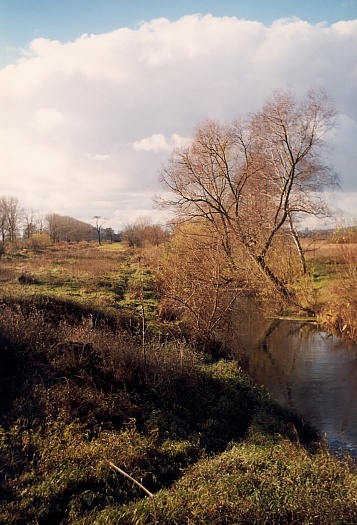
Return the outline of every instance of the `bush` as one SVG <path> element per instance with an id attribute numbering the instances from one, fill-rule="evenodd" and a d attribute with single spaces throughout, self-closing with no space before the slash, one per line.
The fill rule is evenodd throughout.
<path id="1" fill-rule="evenodd" d="M 29 248 L 36 252 L 40 251 L 45 249 L 52 244 L 51 238 L 49 234 L 44 232 L 42 233 L 36 233 L 32 234 L 30 238 L 27 241 Z"/>

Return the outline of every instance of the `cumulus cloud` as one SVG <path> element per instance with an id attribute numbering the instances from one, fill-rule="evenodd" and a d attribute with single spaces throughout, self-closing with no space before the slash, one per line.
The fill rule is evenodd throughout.
<path id="1" fill-rule="evenodd" d="M 199 122 L 208 117 L 228 121 L 239 115 L 259 109 L 275 88 L 292 88 L 300 97 L 309 87 L 322 86 L 332 95 L 340 115 L 339 126 L 331 140 L 332 159 L 341 175 L 343 191 L 339 194 L 339 205 L 352 214 L 357 199 L 356 155 L 357 121 L 357 68 L 355 54 L 357 46 L 357 20 L 328 25 L 312 25 L 299 19 L 277 20 L 270 26 L 235 18 L 192 15 L 171 22 L 163 18 L 144 23 L 137 29 L 122 28 L 105 34 L 80 36 L 76 41 L 64 43 L 40 38 L 33 40 L 19 61 L 0 70 L 0 159 L 2 168 L 0 194 L 16 195 L 24 205 L 32 208 L 71 215 L 82 220 L 89 220 L 94 214 L 109 217 L 113 228 L 118 228 L 130 218 L 152 212 L 152 196 L 160 192 L 158 173 L 173 147 L 184 144 Z"/>
<path id="2" fill-rule="evenodd" d="M 155 153 L 162 151 L 166 152 L 170 151 L 174 148 L 179 147 L 185 144 L 188 140 L 187 138 L 181 137 L 177 134 L 172 134 L 169 140 L 163 134 L 159 133 L 155 133 L 149 137 L 134 142 L 133 146 L 136 151 L 152 151 Z"/>
<path id="3" fill-rule="evenodd" d="M 35 126 L 40 133 L 50 133 L 58 128 L 64 124 L 64 118 L 62 114 L 55 108 L 39 108 L 35 113 L 34 118 Z"/>

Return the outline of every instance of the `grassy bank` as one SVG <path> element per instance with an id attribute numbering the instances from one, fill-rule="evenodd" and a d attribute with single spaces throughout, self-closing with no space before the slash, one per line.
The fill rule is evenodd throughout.
<path id="1" fill-rule="evenodd" d="M 318 320 L 328 329 L 357 343 L 357 242 L 334 242 L 333 237 L 323 239 L 304 239 L 304 245 L 309 271 L 307 293 L 311 305 L 316 312 Z"/>
<path id="2" fill-rule="evenodd" d="M 0 304 L 0 408 L 1 488 L 0 523 L 12 525 L 39 524 L 200 524 L 257 523 L 355 524 L 357 519 L 357 477 L 355 467 L 347 460 L 342 462 L 332 458 L 320 444 L 314 430 L 289 410 L 279 405 L 245 375 L 234 361 L 214 358 L 171 336 L 176 331 L 160 324 L 156 316 L 155 288 L 151 271 L 130 252 L 84 245 L 58 247 L 41 254 L 13 254 L 0 262 L 2 293 Z M 133 481 L 115 469 L 113 464 L 143 485 L 152 497 Z"/>

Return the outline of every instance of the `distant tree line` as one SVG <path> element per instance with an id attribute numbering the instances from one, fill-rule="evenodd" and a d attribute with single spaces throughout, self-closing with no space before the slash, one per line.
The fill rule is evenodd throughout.
<path id="1" fill-rule="evenodd" d="M 68 242 L 89 241 L 94 239 L 93 229 L 94 229 L 92 225 L 68 216 L 63 216 L 56 213 L 47 214 L 46 217 L 47 230 L 53 243 L 61 242 L 62 241 Z"/>
<path id="2" fill-rule="evenodd" d="M 112 243 L 123 240 L 131 247 L 142 247 L 149 244 L 157 245 L 168 239 L 168 232 L 166 228 L 157 224 L 153 224 L 148 217 L 141 217 L 134 222 L 126 224 L 122 231 L 116 233 L 113 228 L 104 226 L 109 219 L 98 216 L 92 217 L 93 224 L 82 221 L 69 216 L 61 215 L 57 213 L 50 213 L 44 214 L 30 209 L 26 210 L 21 204 L 17 197 L 0 195 L 0 254 L 5 253 L 7 245 L 12 244 L 21 240 L 30 243 L 35 247 L 40 247 L 50 243 L 90 241 L 97 241 L 99 245 L 103 241 Z"/>
<path id="3" fill-rule="evenodd" d="M 26 210 L 20 203 L 18 198 L 13 196 L 4 196 L 3 194 L 0 198 L 0 249 L 3 254 L 6 249 L 6 245 L 22 240 L 42 244 L 47 240 L 52 243 L 65 242 L 91 241 L 97 239 L 97 233 L 95 228 L 92 224 L 84 222 L 69 216 L 64 216 L 57 213 L 51 213 L 45 214 L 31 210 Z M 118 235 L 110 228 L 105 228 L 101 233 L 102 239 L 107 239 L 111 241 L 118 240 Z"/>

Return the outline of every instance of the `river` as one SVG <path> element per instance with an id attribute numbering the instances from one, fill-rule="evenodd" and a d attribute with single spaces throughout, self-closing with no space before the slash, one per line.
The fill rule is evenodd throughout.
<path id="1" fill-rule="evenodd" d="M 246 327 L 238 334 L 236 350 L 243 369 L 250 374 L 256 383 L 265 387 L 275 399 L 294 408 L 324 436 L 331 450 L 335 452 L 347 452 L 357 458 L 357 345 L 349 345 L 338 338 L 321 330 L 316 324 L 293 321 L 266 320 L 262 317 L 253 319 L 251 315 L 240 326 Z"/>

